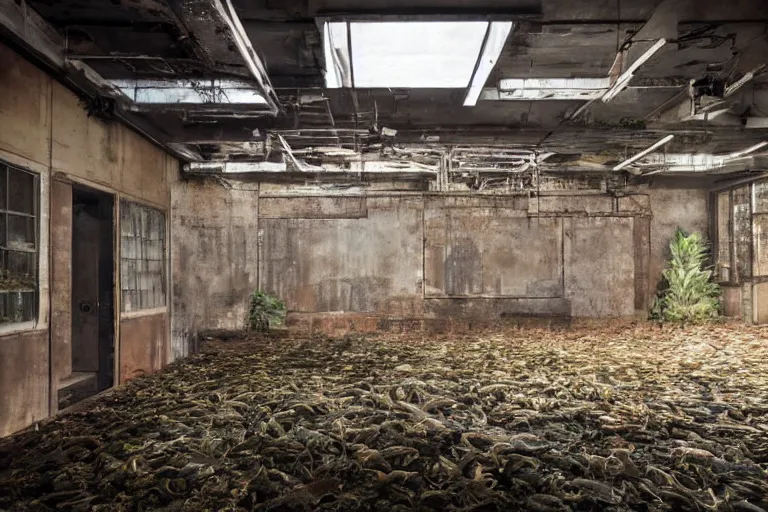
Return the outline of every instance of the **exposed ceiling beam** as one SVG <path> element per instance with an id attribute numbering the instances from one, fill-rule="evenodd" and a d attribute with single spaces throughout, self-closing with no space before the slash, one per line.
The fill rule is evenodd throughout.
<path id="1" fill-rule="evenodd" d="M 65 42 L 59 33 L 22 0 L 2 0 L 0 4 L 0 31 L 6 34 L 29 53 L 42 65 L 49 69 L 68 86 L 83 97 L 94 99 L 108 98 L 112 105 L 110 113 L 157 145 L 162 147 L 183 160 L 188 160 L 189 152 L 180 152 L 168 145 L 168 134 L 142 117 L 134 114 L 130 107 L 132 103 L 120 90 L 104 79 L 88 65 L 80 61 L 68 60 L 65 55 Z"/>
<path id="2" fill-rule="evenodd" d="M 636 71 L 666 44 L 666 39 L 661 38 L 632 63 L 616 80 L 602 96 L 601 99 L 604 102 L 608 102 L 615 98 L 618 94 L 628 86 Z"/>
<path id="3" fill-rule="evenodd" d="M 474 106 L 479 98 L 483 88 L 496 64 L 509 35 L 515 25 L 512 21 L 505 21 L 503 22 L 493 22 L 489 23 L 485 39 L 464 101 L 464 106 Z"/>
<path id="4" fill-rule="evenodd" d="M 270 81 L 265 67 L 252 45 L 232 4 L 231 0 L 212 0 L 215 8 L 224 19 L 232 32 L 237 47 L 247 66 L 261 87 L 264 96 L 274 115 L 278 114 L 280 110 L 279 101 Z"/>

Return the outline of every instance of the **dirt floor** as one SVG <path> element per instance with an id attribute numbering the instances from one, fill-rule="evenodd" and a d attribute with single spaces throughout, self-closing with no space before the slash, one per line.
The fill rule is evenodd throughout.
<path id="1" fill-rule="evenodd" d="M 479 510 L 627 510 L 768 511 L 768 330 L 749 327 L 663 328 L 645 324 L 638 326 L 591 326 L 559 331 L 527 330 L 468 335 L 385 335 L 339 339 L 291 339 L 287 337 L 209 343 L 203 352 L 156 375 L 142 377 L 90 404 L 88 410 L 60 416 L 34 430 L 0 441 L 0 509 L 15 510 Z"/>

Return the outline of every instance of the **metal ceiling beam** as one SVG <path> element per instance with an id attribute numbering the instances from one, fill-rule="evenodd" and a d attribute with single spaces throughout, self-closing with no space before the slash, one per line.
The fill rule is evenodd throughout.
<path id="1" fill-rule="evenodd" d="M 635 72 L 667 43 L 666 39 L 661 38 L 632 63 L 612 84 L 610 88 L 602 95 L 601 100 L 604 102 L 608 102 L 615 98 L 619 93 L 627 87 L 634 76 Z"/>
<path id="2" fill-rule="evenodd" d="M 464 106 L 472 106 L 476 105 L 478 99 L 488 79 L 498 60 L 504 46 L 510 33 L 515 27 L 515 23 L 510 21 L 504 22 L 490 22 L 488 26 L 482 48 L 478 57 L 474 71 L 472 75 L 467 93 L 464 102 Z"/>
<path id="3" fill-rule="evenodd" d="M 273 114 L 277 115 L 280 111 L 279 101 L 270 81 L 264 65 L 254 49 L 230 0 L 212 0 L 215 8 L 223 18 L 231 30 L 236 45 L 247 66 L 260 86 Z"/>

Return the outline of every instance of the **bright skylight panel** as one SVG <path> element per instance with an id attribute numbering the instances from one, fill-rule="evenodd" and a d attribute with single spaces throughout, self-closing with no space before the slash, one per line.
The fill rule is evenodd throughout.
<path id="1" fill-rule="evenodd" d="M 488 27 L 488 22 L 350 22 L 352 64 L 355 87 L 366 88 L 466 88 L 470 82 Z M 329 87 L 336 86 L 335 77 L 327 82 Z M 346 44 L 338 42 L 334 40 L 334 45 L 342 47 Z M 336 30 L 332 28 L 326 31 L 336 34 Z"/>

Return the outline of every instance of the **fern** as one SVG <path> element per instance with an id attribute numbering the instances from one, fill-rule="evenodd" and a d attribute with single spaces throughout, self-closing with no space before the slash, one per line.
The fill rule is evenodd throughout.
<path id="1" fill-rule="evenodd" d="M 248 329 L 252 331 L 265 332 L 269 330 L 272 325 L 282 325 L 286 314 L 286 306 L 282 301 L 271 295 L 259 290 L 252 292 L 250 299 L 250 303 L 248 319 Z"/>
<path id="2" fill-rule="evenodd" d="M 651 309 L 651 317 L 660 321 L 681 322 L 701 322 L 718 316 L 720 307 L 720 287 L 712 281 L 713 273 L 711 269 L 704 266 L 708 257 L 707 246 L 699 233 L 687 234 L 678 228 L 669 246 L 671 255 L 669 268 L 663 271 L 663 286 L 657 296 Z"/>

